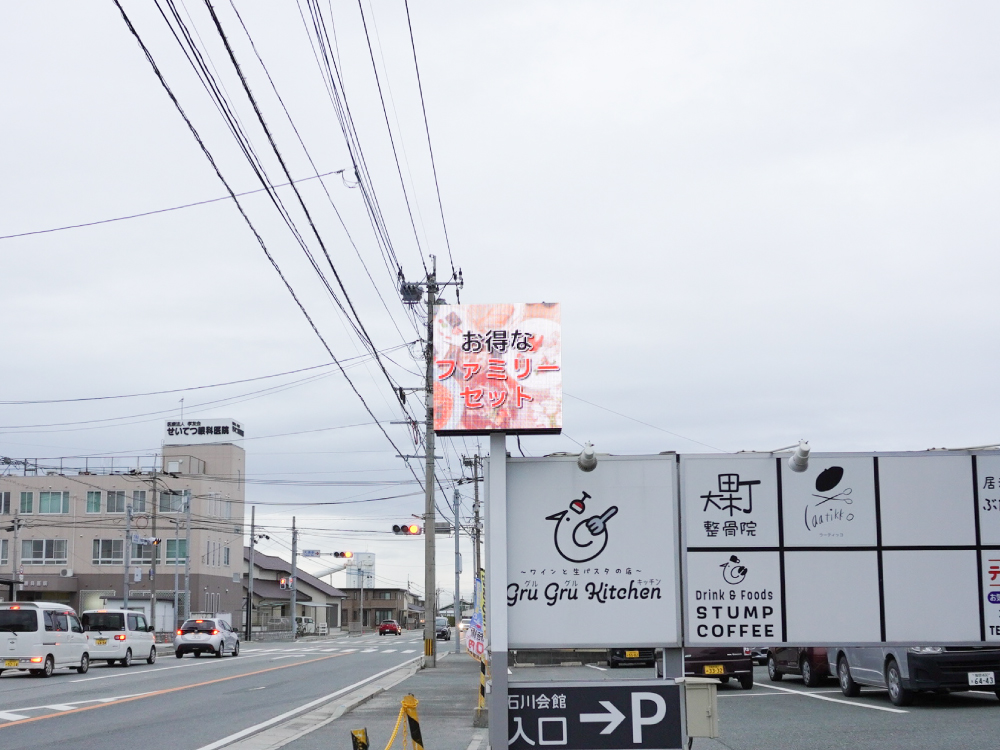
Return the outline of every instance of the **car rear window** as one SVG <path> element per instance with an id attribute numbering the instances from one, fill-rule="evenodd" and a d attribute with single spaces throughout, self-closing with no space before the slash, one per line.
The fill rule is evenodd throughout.
<path id="1" fill-rule="evenodd" d="M 0 631 L 7 632 L 37 632 L 38 628 L 37 614 L 35 610 L 22 611 L 22 610 L 0 609 Z"/>
<path id="2" fill-rule="evenodd" d="M 210 620 L 186 620 L 181 628 L 184 633 L 211 633 L 211 631 L 219 629 L 214 621 Z"/>
<path id="3" fill-rule="evenodd" d="M 124 618 L 123 613 L 85 613 L 82 618 L 84 629 L 87 631 L 121 631 L 125 629 Z"/>

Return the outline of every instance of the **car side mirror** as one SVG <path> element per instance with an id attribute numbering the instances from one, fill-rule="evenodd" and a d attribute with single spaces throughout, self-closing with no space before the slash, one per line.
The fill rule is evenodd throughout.
<path id="1" fill-rule="evenodd" d="M 155 626 L 153 625 L 148 625 L 146 629 L 148 631 L 146 632 L 155 633 Z"/>

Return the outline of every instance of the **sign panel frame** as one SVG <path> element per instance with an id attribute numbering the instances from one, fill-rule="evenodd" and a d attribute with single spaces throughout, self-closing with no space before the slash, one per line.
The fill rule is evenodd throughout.
<path id="1" fill-rule="evenodd" d="M 576 456 L 507 459 L 506 570 L 505 590 L 509 648 L 681 647 L 680 539 L 677 488 L 677 462 L 675 454 L 640 456 L 599 456 L 597 468 L 587 473 L 578 468 Z M 614 622 L 613 637 L 609 637 L 608 622 Z M 574 621 L 573 634 L 564 626 Z"/>
<path id="2" fill-rule="evenodd" d="M 806 473 L 790 472 L 786 453 L 684 454 L 679 459 L 685 640 L 687 647 L 734 645 L 845 646 L 946 645 L 1000 647 L 1000 451 L 812 453 Z M 736 520 L 725 536 L 714 515 Z M 766 528 L 770 502 L 774 509 L 774 528 Z M 745 532 L 751 519 L 758 521 L 750 537 Z"/>

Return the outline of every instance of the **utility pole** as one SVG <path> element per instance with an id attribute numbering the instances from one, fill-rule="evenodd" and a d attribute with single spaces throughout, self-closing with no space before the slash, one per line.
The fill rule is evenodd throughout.
<path id="1" fill-rule="evenodd" d="M 129 503 L 126 507 L 126 525 L 124 545 L 124 576 L 123 599 L 123 609 L 127 610 L 129 602 L 129 582 L 131 555 L 131 526 L 133 506 Z"/>
<path id="2" fill-rule="evenodd" d="M 18 591 L 19 585 L 22 579 L 21 576 L 19 533 L 22 523 L 16 510 L 13 521 L 14 545 L 12 577 L 14 581 L 12 599 L 12 601 L 18 601 Z"/>
<path id="3" fill-rule="evenodd" d="M 462 571 L 460 548 L 460 502 L 461 498 L 459 490 L 455 487 L 454 494 L 454 522 L 455 556 L 455 584 L 453 608 L 454 613 L 455 639 L 454 653 L 460 653 L 460 624 L 462 616 L 460 594 L 460 575 Z"/>
<path id="4" fill-rule="evenodd" d="M 426 457 L 425 480 L 425 514 L 424 518 L 425 540 L 425 588 L 429 601 L 425 609 L 424 646 L 424 667 L 436 667 L 436 631 L 435 624 L 437 612 L 433 595 L 436 589 L 435 528 L 435 467 L 434 458 L 435 450 L 433 382 L 433 360 L 434 306 L 437 301 L 436 260 L 432 255 L 432 268 L 427 278 L 426 294 L 427 306 L 427 325 L 425 385 L 425 451 Z"/>
<path id="5" fill-rule="evenodd" d="M 254 559 L 255 543 L 256 539 L 255 534 L 255 506 L 251 506 L 251 529 L 249 551 L 248 578 L 246 614 L 246 621 L 245 640 L 252 641 L 252 614 L 253 592 L 253 574 L 255 561 Z"/>
<path id="6" fill-rule="evenodd" d="M 291 623 L 292 627 L 293 641 L 297 638 L 296 614 L 297 600 L 297 583 L 296 578 L 297 548 L 297 539 L 296 520 L 293 516 L 292 523 L 292 543 L 291 576 L 290 580 L 291 588 Z"/>
<path id="7" fill-rule="evenodd" d="M 156 578 L 156 569 L 160 546 L 159 545 L 155 541 L 152 545 L 152 558 L 150 572 L 151 606 L 150 613 L 154 631 L 156 631 L 157 613 Z M 152 474 L 152 483 L 151 498 L 152 502 L 151 525 L 151 532 L 154 540 L 157 536 L 157 474 L 154 463 Z"/>
<path id="8" fill-rule="evenodd" d="M 175 527 L 175 545 L 174 550 L 175 554 L 173 559 L 174 565 L 174 587 L 173 585 L 174 595 L 173 610 L 175 622 L 175 629 L 179 628 L 181 624 L 179 613 L 179 566 L 178 562 L 179 556 L 179 537 L 180 519 L 170 519 Z"/>
<path id="9" fill-rule="evenodd" d="M 435 545 L 435 445 L 433 391 L 434 381 L 434 318 L 435 305 L 443 303 L 437 296 L 443 286 L 455 286 L 459 288 L 463 285 L 461 270 L 452 281 L 439 283 L 436 274 L 436 257 L 431 255 L 431 268 L 424 282 L 419 283 L 405 282 L 400 272 L 400 290 L 404 304 L 415 305 L 421 301 L 420 287 L 426 287 L 426 332 L 424 397 L 425 401 L 425 501 L 424 525 L 425 541 L 425 612 L 424 635 L 424 668 L 436 667 L 436 643 L 435 624 L 437 609 L 434 594 L 436 590 Z"/>
<path id="10" fill-rule="evenodd" d="M 185 597 L 184 610 L 185 618 L 189 618 L 191 610 L 190 573 L 191 545 L 191 493 L 186 491 L 182 495 L 186 508 L 185 526 L 186 530 L 185 563 Z"/>
<path id="11" fill-rule="evenodd" d="M 474 527 L 473 531 L 474 553 L 474 574 L 476 578 L 480 577 L 481 565 L 481 554 L 480 549 L 481 537 L 480 514 L 479 485 L 480 480 L 479 473 L 482 457 L 477 454 L 472 457 L 463 457 L 463 465 L 469 467 L 473 467 L 474 499 L 473 507 L 474 515 Z"/>

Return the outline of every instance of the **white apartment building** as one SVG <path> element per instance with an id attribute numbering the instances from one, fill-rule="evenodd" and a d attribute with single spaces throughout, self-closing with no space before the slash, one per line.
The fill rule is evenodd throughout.
<path id="1" fill-rule="evenodd" d="M 17 580 L 17 599 L 63 602 L 80 611 L 121 605 L 127 585 L 130 608 L 142 608 L 150 616 L 155 592 L 157 630 L 172 631 L 177 618 L 185 614 L 185 592 L 190 592 L 190 612 L 232 614 L 235 623 L 242 608 L 243 534 L 245 486 L 245 452 L 239 444 L 243 427 L 231 420 L 192 420 L 168 423 L 167 441 L 159 456 L 102 458 L 4 459 L 0 481 L 0 578 Z M 0 599 L 9 596 L 7 587 L 1 587 Z"/>

